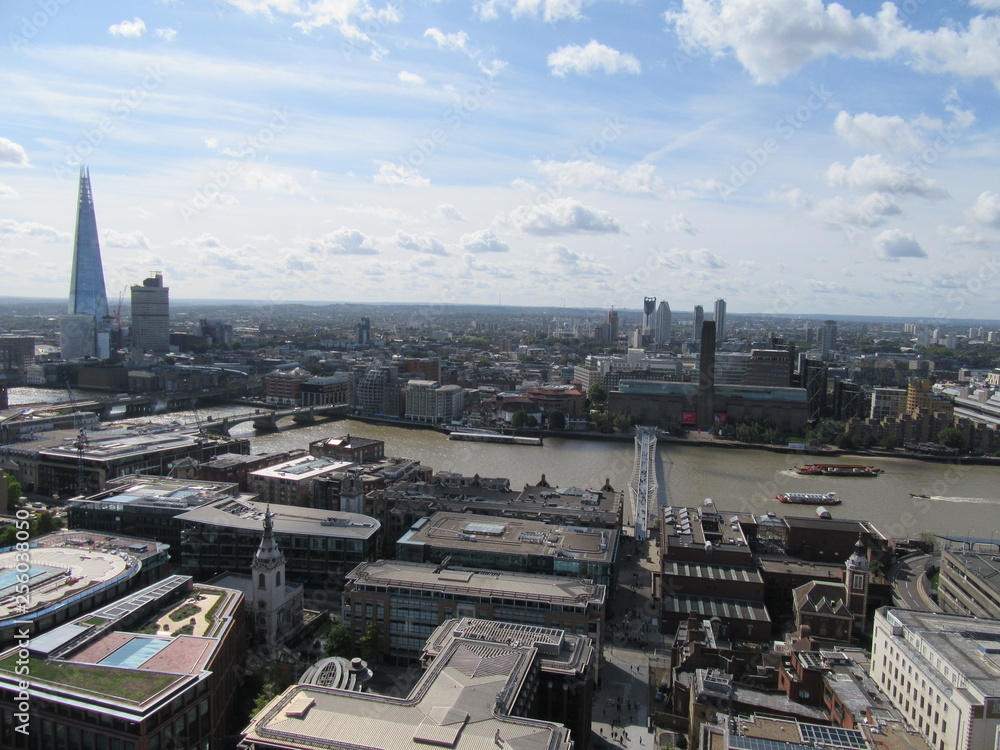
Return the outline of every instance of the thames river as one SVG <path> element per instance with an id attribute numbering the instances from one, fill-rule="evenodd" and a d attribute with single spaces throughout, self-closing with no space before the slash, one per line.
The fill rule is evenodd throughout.
<path id="1" fill-rule="evenodd" d="M 799 477 L 793 467 L 816 459 L 764 451 L 667 444 L 659 442 L 657 474 L 661 504 L 693 505 L 711 497 L 721 511 L 775 512 L 779 515 L 812 515 L 812 507 L 780 504 L 774 496 L 781 491 L 836 492 L 844 503 L 829 508 L 835 517 L 870 520 L 888 537 L 915 537 L 925 530 L 956 537 L 1000 538 L 1000 468 L 925 462 L 902 458 L 838 457 L 837 462 L 873 464 L 885 472 L 874 478 Z M 446 435 L 433 431 L 342 420 L 295 428 L 287 427 L 276 433 L 256 434 L 248 423 L 234 428 L 233 435 L 250 437 L 254 454 L 304 448 L 313 440 L 347 433 L 385 441 L 387 455 L 418 459 L 435 470 L 509 478 L 514 488 L 537 483 L 543 474 L 550 485 L 563 487 L 600 488 L 607 478 L 616 490 L 625 489 L 631 471 L 634 453 L 632 441 L 615 442 L 546 438 L 542 447 L 450 441 Z M 11 404 L 43 400 L 38 393 L 57 393 L 38 389 L 11 389 Z M 225 407 L 198 411 L 197 420 L 246 413 L 247 407 Z M 194 411 L 160 415 L 156 420 L 196 423 Z M 911 497 L 910 493 L 931 496 L 931 500 Z"/>

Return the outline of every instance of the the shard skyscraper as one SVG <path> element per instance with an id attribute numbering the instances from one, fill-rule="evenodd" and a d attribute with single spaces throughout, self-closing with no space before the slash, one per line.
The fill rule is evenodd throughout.
<path id="1" fill-rule="evenodd" d="M 68 360 L 90 357 L 105 359 L 110 357 L 110 327 L 108 321 L 108 307 L 96 219 L 91 190 L 89 170 L 81 166 L 70 292 L 67 313 L 61 320 L 61 339 L 62 359 Z"/>

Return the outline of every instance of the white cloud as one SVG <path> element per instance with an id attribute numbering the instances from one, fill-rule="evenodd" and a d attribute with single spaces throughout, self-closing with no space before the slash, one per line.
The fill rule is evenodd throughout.
<path id="1" fill-rule="evenodd" d="M 431 27 L 424 31 L 424 37 L 432 39 L 436 43 L 439 48 L 454 51 L 467 51 L 468 47 L 469 37 L 466 32 L 461 31 L 451 34 L 447 34 L 436 28 Z"/>
<path id="2" fill-rule="evenodd" d="M 495 77 L 506 67 L 507 63 L 501 59 L 491 58 L 480 50 L 469 44 L 469 35 L 463 31 L 450 34 L 444 33 L 439 29 L 432 27 L 425 30 L 424 37 L 433 40 L 440 49 L 462 52 L 471 60 L 476 63 L 478 68 L 489 77 Z"/>
<path id="3" fill-rule="evenodd" d="M 400 71 L 398 74 L 398 80 L 404 84 L 413 85 L 424 85 L 426 82 L 422 76 L 406 71 Z"/>
<path id="4" fill-rule="evenodd" d="M 443 244 L 435 238 L 431 237 L 415 237 L 397 229 L 393 239 L 396 245 L 401 248 L 419 253 L 443 256 L 448 254 Z"/>
<path id="5" fill-rule="evenodd" d="M 233 271 L 245 271 L 252 270 L 255 266 L 255 261 L 250 257 L 250 253 L 256 249 L 247 244 L 241 248 L 231 248 L 224 246 L 220 240 L 210 233 L 205 233 L 195 238 L 186 238 L 173 243 L 174 245 L 190 247 L 198 253 L 198 262 L 210 266 L 214 266 Z"/>
<path id="6" fill-rule="evenodd" d="M 491 229 L 486 229 L 463 235 L 460 240 L 460 246 L 465 252 L 474 254 L 487 253 L 503 253 L 508 252 L 510 248 L 508 244 L 500 239 Z"/>
<path id="7" fill-rule="evenodd" d="M 854 15 L 840 3 L 823 4 L 822 0 L 683 0 L 682 9 L 664 13 L 665 20 L 674 27 L 684 50 L 690 54 L 709 52 L 718 57 L 732 53 L 758 83 L 775 83 L 800 69 L 809 62 L 830 55 L 862 59 L 887 59 L 898 57 L 915 69 L 924 72 L 950 72 L 965 76 L 985 76 L 1000 84 L 1000 17 L 975 15 L 965 27 L 953 23 L 936 30 L 920 31 L 906 26 L 895 4 L 884 2 L 876 15 Z"/>
<path id="8" fill-rule="evenodd" d="M 697 233 L 696 229 L 683 213 L 679 213 L 669 218 L 666 223 L 668 229 L 677 232 L 682 232 L 693 235 Z"/>
<path id="9" fill-rule="evenodd" d="M 334 255 L 375 255 L 380 254 L 373 239 L 356 229 L 341 228 L 316 239 L 307 241 L 307 247 L 312 252 Z"/>
<path id="10" fill-rule="evenodd" d="M 985 226 L 1000 229 L 1000 195 L 991 191 L 984 191 L 978 197 L 976 201 L 969 211 L 970 215 L 979 223 Z"/>
<path id="11" fill-rule="evenodd" d="M 500 11 L 509 11 L 514 18 L 531 17 L 539 17 L 547 23 L 564 20 L 577 20 L 583 17 L 581 11 L 585 0 L 483 0 L 475 5 L 479 17 L 484 20 L 493 20 L 499 17 Z"/>
<path id="12" fill-rule="evenodd" d="M 953 244 L 960 245 L 982 245 L 990 242 L 987 238 L 970 228 L 962 225 L 950 227 L 942 225 L 938 227 L 938 235 L 942 237 L 947 241 Z"/>
<path id="13" fill-rule="evenodd" d="M 902 211 L 891 194 L 884 193 L 873 193 L 854 203 L 849 203 L 839 197 L 819 203 L 809 210 L 811 216 L 831 228 L 840 229 L 847 227 L 875 227 L 884 224 L 890 216 L 900 215 Z"/>
<path id="14" fill-rule="evenodd" d="M 988 11 L 1000 11 L 1000 0 L 970 0 L 970 5 Z"/>
<path id="15" fill-rule="evenodd" d="M 656 176 L 654 164 L 638 163 L 621 172 L 588 160 L 580 160 L 565 162 L 548 161 L 544 162 L 536 160 L 531 164 L 552 182 L 564 187 L 601 189 L 635 195 L 655 193 L 663 189 L 662 181 Z"/>
<path id="16" fill-rule="evenodd" d="M 869 113 L 860 113 L 853 116 L 844 111 L 840 111 L 835 120 L 834 125 L 835 132 L 846 141 L 856 144 L 871 144 L 894 151 L 916 151 L 923 147 L 924 139 L 913 124 L 898 116 L 880 116 Z"/>
<path id="17" fill-rule="evenodd" d="M 464 218 L 457 208 L 451 204 L 440 204 L 436 210 L 439 217 L 454 221 L 463 221 Z"/>
<path id="18" fill-rule="evenodd" d="M 564 77 L 569 73 L 584 75 L 594 71 L 599 71 L 608 74 L 624 73 L 637 74 L 641 73 L 641 65 L 636 57 L 627 53 L 623 53 L 592 40 L 586 46 L 566 45 L 549 54 L 547 62 L 552 74 L 558 77 Z"/>
<path id="19" fill-rule="evenodd" d="M 430 184 L 430 180 L 421 176 L 419 170 L 399 164 L 384 162 L 380 162 L 379 172 L 373 176 L 373 181 L 378 184 L 399 185 L 422 187 Z"/>
<path id="20" fill-rule="evenodd" d="M 827 169 L 827 178 L 830 185 L 836 187 L 848 187 L 854 189 L 897 194 L 911 194 L 930 199 L 946 197 L 947 193 L 934 182 L 921 176 L 919 169 L 913 166 L 903 167 L 887 164 L 880 155 L 869 155 L 856 158 L 849 168 L 836 162 Z"/>
<path id="21" fill-rule="evenodd" d="M 0 219 L 0 236 L 29 237 L 51 242 L 63 242 L 69 240 L 69 235 L 49 226 L 34 222 L 22 222 L 12 219 Z"/>
<path id="22" fill-rule="evenodd" d="M 538 235 L 551 235 L 586 232 L 597 233 L 619 233 L 621 229 L 617 221 L 608 213 L 602 210 L 587 206 L 572 198 L 564 198 L 537 205 L 517 207 L 510 215 L 510 222 L 522 232 Z"/>
<path id="23" fill-rule="evenodd" d="M 111 247 L 131 249 L 150 249 L 150 245 L 148 240 L 142 232 L 136 231 L 125 233 L 111 229 L 102 231 L 101 243 Z"/>
<path id="24" fill-rule="evenodd" d="M 926 258 L 927 254 L 920 245 L 913 234 L 904 232 L 898 229 L 891 229 L 881 232 L 875 239 L 874 244 L 875 248 L 885 260 L 895 261 L 899 258 Z"/>
<path id="25" fill-rule="evenodd" d="M 158 38 L 166 42 L 173 42 L 177 36 L 177 30 L 172 28 L 157 28 L 154 33 Z"/>
<path id="26" fill-rule="evenodd" d="M 120 23 L 111 25 L 108 30 L 112 36 L 126 38 L 138 38 L 142 36 L 146 29 L 144 21 L 140 18 L 136 17 L 133 21 L 124 20 Z"/>
<path id="27" fill-rule="evenodd" d="M 304 190 L 291 175 L 277 172 L 266 172 L 260 168 L 254 168 L 242 172 L 243 182 L 248 189 L 257 191 L 290 194 L 304 193 Z"/>
<path id="28" fill-rule="evenodd" d="M 674 269 L 684 266 L 692 266 L 707 269 L 719 269 L 727 267 L 727 263 L 717 255 L 705 248 L 690 250 L 675 248 L 668 251 L 657 253 L 657 259 L 660 264 Z"/>
<path id="29" fill-rule="evenodd" d="M 20 195 L 18 191 L 11 187 L 0 182 L 0 199 L 16 199 L 20 197 Z"/>
<path id="30" fill-rule="evenodd" d="M 560 274 L 576 276 L 608 276 L 612 274 L 612 270 L 606 265 L 596 262 L 593 257 L 576 252 L 561 244 L 539 245 L 539 247 L 551 263 L 558 268 Z"/>
<path id="31" fill-rule="evenodd" d="M 5 164 L 19 166 L 27 166 L 29 162 L 25 149 L 20 145 L 5 137 L 0 137 L 0 164 Z"/>

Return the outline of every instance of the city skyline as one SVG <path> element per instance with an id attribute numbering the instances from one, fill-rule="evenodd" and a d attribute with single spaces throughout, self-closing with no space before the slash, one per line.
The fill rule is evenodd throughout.
<path id="1" fill-rule="evenodd" d="M 0 296 L 64 296 L 71 265 L 75 183 L 81 164 L 91 167 L 108 296 L 115 296 L 160 268 L 178 299 L 469 304 L 634 309 L 651 293 L 681 312 L 725 297 L 731 311 L 766 314 L 838 312 L 945 320 L 995 317 L 1000 199 L 996 192 L 999 5 L 992 0 L 924 5 L 776 0 L 687 0 L 672 6 L 548 0 L 407 6 L 233 0 L 200 10 L 177 4 L 106 4 L 93 13 L 75 5 L 16 3 L 8 11 L 9 33 L 0 53 L 8 107 L 0 132 L 0 254 L 6 270 Z"/>

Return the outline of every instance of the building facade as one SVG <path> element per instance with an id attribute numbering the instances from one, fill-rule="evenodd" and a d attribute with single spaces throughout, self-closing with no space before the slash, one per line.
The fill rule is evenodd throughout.
<path id="1" fill-rule="evenodd" d="M 134 353 L 141 355 L 144 351 L 163 352 L 170 350 L 169 289 L 163 283 L 163 275 L 157 271 L 153 276 L 145 279 L 141 285 L 132 285 L 131 290 L 131 347 Z"/>

